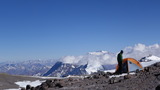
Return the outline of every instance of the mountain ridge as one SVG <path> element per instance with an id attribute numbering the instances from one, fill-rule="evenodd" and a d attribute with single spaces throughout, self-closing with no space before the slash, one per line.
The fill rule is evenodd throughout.
<path id="1" fill-rule="evenodd" d="M 117 60 L 116 57 L 117 53 L 113 53 L 106 51 L 98 51 L 94 52 L 88 52 L 87 54 L 79 56 L 66 56 L 56 60 L 32 60 L 20 62 L 14 62 L 4 63 L 0 63 L 0 72 L 2 72 L 14 75 L 24 75 L 39 76 L 43 76 L 45 73 L 47 77 L 49 75 L 48 71 L 52 68 L 52 72 L 51 70 L 50 73 L 51 74 L 54 71 L 55 71 L 56 72 L 53 76 L 64 76 L 69 75 L 69 71 L 71 75 L 72 74 L 74 73 L 70 71 L 73 71 L 78 73 L 78 71 L 82 73 L 83 74 L 90 74 L 94 72 L 96 72 L 100 70 L 106 70 L 115 69 L 115 65 L 117 64 Z M 150 55 L 152 52 L 152 56 L 153 54 L 155 60 L 155 56 L 159 58 L 160 56 L 159 54 L 160 48 L 159 44 L 152 45 L 148 46 L 146 46 L 142 44 L 138 44 L 133 47 L 126 47 L 124 50 L 124 58 L 128 58 L 129 57 L 137 59 L 135 60 L 140 60 L 141 58 Z M 62 62 L 62 65 L 60 65 L 61 70 L 59 68 L 59 71 L 54 70 L 53 70 L 52 66 L 53 68 L 54 64 L 58 61 L 58 62 Z M 153 55 L 152 58 L 147 58 L 148 62 L 149 60 L 152 61 L 147 63 L 154 63 L 157 61 L 153 60 Z M 64 66 L 68 68 L 68 69 L 65 70 Z M 82 68 L 82 72 L 80 71 Z M 143 62 L 142 63 L 143 65 Z M 63 75 L 62 74 L 63 72 Z"/>

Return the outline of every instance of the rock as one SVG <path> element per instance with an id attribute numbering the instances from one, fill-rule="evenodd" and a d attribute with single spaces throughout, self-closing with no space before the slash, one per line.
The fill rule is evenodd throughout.
<path id="1" fill-rule="evenodd" d="M 117 79 L 115 79 L 114 82 L 115 83 L 121 82 L 121 80 Z"/>
<path id="2" fill-rule="evenodd" d="M 128 79 L 132 77 L 130 75 L 126 75 L 125 74 L 124 79 Z"/>
<path id="3" fill-rule="evenodd" d="M 113 78 L 109 80 L 109 84 L 112 84 L 117 83 L 122 81 L 122 80 L 117 78 Z"/>
<path id="4" fill-rule="evenodd" d="M 31 90 L 35 90 L 35 87 L 31 87 Z"/>
<path id="5" fill-rule="evenodd" d="M 69 76 L 68 81 L 73 81 L 73 78 L 70 78 Z"/>
<path id="6" fill-rule="evenodd" d="M 110 83 L 108 84 L 114 84 L 114 82 L 115 78 L 111 78 L 108 82 Z"/>
<path id="7" fill-rule="evenodd" d="M 57 82 L 58 80 L 59 79 L 54 79 L 53 82 Z"/>
<path id="8" fill-rule="evenodd" d="M 109 73 L 106 73 L 102 71 L 99 71 L 91 74 L 93 78 L 93 79 L 97 79 L 103 77 L 109 78 L 109 75 L 112 73 L 107 72 Z"/>
<path id="9" fill-rule="evenodd" d="M 47 83 L 48 87 L 53 87 L 53 81 L 51 80 L 46 80 L 46 85 Z"/>
<path id="10" fill-rule="evenodd" d="M 113 75 L 113 73 L 109 72 L 105 73 L 108 75 Z"/>
<path id="11" fill-rule="evenodd" d="M 160 90 L 160 85 L 159 85 L 154 89 L 156 90 Z"/>
<path id="12" fill-rule="evenodd" d="M 38 86 L 34 89 L 36 90 L 40 90 L 40 86 Z"/>
<path id="13" fill-rule="evenodd" d="M 157 77 L 156 78 L 160 81 L 160 74 L 155 76 Z"/>
<path id="14" fill-rule="evenodd" d="M 138 69 L 137 68 L 136 73 L 139 73 L 141 71 Z"/>
<path id="15" fill-rule="evenodd" d="M 41 85 L 40 90 L 48 90 L 48 87 L 44 86 L 42 86 Z"/>
<path id="16" fill-rule="evenodd" d="M 157 63 L 153 65 L 156 67 L 160 67 L 160 63 Z"/>
<path id="17" fill-rule="evenodd" d="M 28 84 L 26 87 L 26 90 L 30 90 L 31 88 L 30 84 L 29 86 Z"/>
<path id="18" fill-rule="evenodd" d="M 149 72 L 150 67 L 149 69 L 149 67 L 145 67 L 144 70 L 145 72 Z"/>
<path id="19" fill-rule="evenodd" d="M 21 88 L 21 90 L 27 90 L 25 88 Z"/>
<path id="20" fill-rule="evenodd" d="M 46 82 L 45 82 L 41 84 L 41 88 L 44 90 L 48 88 L 48 86 Z"/>
<path id="21" fill-rule="evenodd" d="M 57 83 L 56 82 L 55 87 L 62 88 L 63 86 L 62 87 L 61 83 Z"/>
<path id="22" fill-rule="evenodd" d="M 107 76 L 106 74 L 105 78 L 109 78 L 108 74 Z"/>
<path id="23" fill-rule="evenodd" d="M 99 79 L 99 76 L 97 75 L 93 75 L 93 79 Z"/>

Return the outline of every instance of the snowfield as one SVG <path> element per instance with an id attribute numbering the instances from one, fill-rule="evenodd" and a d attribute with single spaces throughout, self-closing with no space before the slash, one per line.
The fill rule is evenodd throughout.
<path id="1" fill-rule="evenodd" d="M 15 84 L 20 85 L 18 86 L 24 88 L 28 85 L 32 86 L 30 87 L 35 87 L 39 85 L 41 85 L 41 83 L 45 82 L 45 80 L 43 81 L 37 80 L 35 81 L 23 81 L 15 82 Z"/>
<path id="2" fill-rule="evenodd" d="M 41 81 L 39 80 L 35 80 L 37 81 L 19 81 L 14 83 L 20 86 L 19 87 L 18 89 L 4 89 L 7 90 L 22 90 L 19 88 L 26 88 L 27 85 L 30 85 L 31 87 L 35 87 L 42 84 L 44 81 L 45 83 L 45 80 Z"/>

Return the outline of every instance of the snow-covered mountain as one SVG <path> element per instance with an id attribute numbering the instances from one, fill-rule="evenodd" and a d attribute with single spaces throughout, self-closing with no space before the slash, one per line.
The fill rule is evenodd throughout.
<path id="1" fill-rule="evenodd" d="M 107 70 L 115 68 L 115 62 L 116 62 L 115 58 L 115 54 L 105 51 L 99 51 L 95 52 L 90 52 L 85 55 L 81 56 L 68 56 L 61 58 L 61 62 L 57 62 L 49 71 L 48 69 L 48 72 L 43 75 L 46 76 L 59 76 L 57 77 L 72 75 L 81 75 L 90 74 L 94 72 L 96 72 L 100 70 Z"/>
<path id="2" fill-rule="evenodd" d="M 160 61 L 160 57 L 158 57 L 154 55 L 149 55 L 149 56 L 141 58 L 141 59 L 138 61 L 143 62 L 156 61 Z"/>
<path id="3" fill-rule="evenodd" d="M 63 57 L 58 60 L 52 60 L 44 61 L 38 60 L 32 61 L 28 61 L 13 63 L 1 63 L 0 66 L 0 72 L 3 72 L 16 75 L 36 75 L 41 76 L 39 75 L 50 76 L 59 76 L 74 75 L 87 74 L 91 74 L 92 72 L 96 72 L 100 70 L 106 70 L 115 69 L 116 63 L 117 65 L 117 60 L 116 55 L 120 52 L 114 53 L 113 53 L 106 51 L 97 51 L 95 52 L 90 52 L 84 55 L 76 56 L 67 56 Z M 135 46 L 131 47 L 130 46 L 123 49 L 124 51 L 123 58 L 133 58 L 137 60 L 140 60 L 143 65 L 146 66 L 155 62 L 158 62 L 160 59 L 159 60 L 160 54 L 160 45 L 158 44 L 147 46 L 143 44 L 136 44 Z M 149 57 L 144 57 L 147 56 Z M 55 62 L 58 61 L 57 63 Z"/>
<path id="4" fill-rule="evenodd" d="M 62 77 L 70 75 L 83 75 L 87 74 L 86 70 L 85 70 L 87 66 L 87 64 L 85 65 L 76 65 L 70 64 L 59 62 L 57 62 L 48 72 L 43 75 L 44 76 L 51 76 L 58 77 Z"/>
<path id="5" fill-rule="evenodd" d="M 59 77 L 63 77 L 71 75 L 85 75 L 89 74 L 86 70 L 88 66 L 88 64 L 82 65 L 69 64 L 67 63 L 58 62 L 49 70 L 47 70 L 49 71 L 42 76 L 46 76 Z M 102 65 L 102 69 L 98 69 L 101 70 L 107 70 L 115 68 L 115 65 Z"/>
<path id="6" fill-rule="evenodd" d="M 144 57 L 139 60 L 143 67 L 146 67 L 158 62 L 160 62 L 160 57 L 154 55 L 150 55 L 145 57 Z"/>
<path id="7" fill-rule="evenodd" d="M 72 64 L 75 65 L 83 65 L 87 64 L 87 65 L 86 69 L 85 69 L 88 74 L 89 74 L 93 72 L 97 72 L 99 70 L 107 69 L 107 66 L 111 66 L 116 64 L 117 63 L 116 58 L 116 54 L 108 52 L 109 51 L 98 51 L 94 52 L 90 52 L 85 55 L 81 56 L 67 56 L 62 58 L 61 61 L 61 62 L 66 63 Z M 108 67 L 108 69 L 114 68 L 112 67 Z"/>

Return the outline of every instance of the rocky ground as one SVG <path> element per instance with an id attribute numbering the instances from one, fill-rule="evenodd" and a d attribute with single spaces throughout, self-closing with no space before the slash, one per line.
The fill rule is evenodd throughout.
<path id="1" fill-rule="evenodd" d="M 91 75 L 83 77 L 73 77 L 62 79 L 49 79 L 45 82 L 40 85 L 36 87 L 32 87 L 29 85 L 26 86 L 26 88 L 22 88 L 22 90 L 160 90 L 159 88 L 160 86 L 160 63 L 157 63 L 153 65 L 145 68 L 143 71 L 136 71 L 136 73 L 132 75 L 133 74 L 124 75 L 126 76 L 114 77 L 110 78 L 110 76 L 113 76 L 112 73 L 107 73 L 101 72 L 95 73 Z M 13 83 L 17 81 L 28 80 L 33 81 L 38 79 L 36 78 L 27 77 L 21 76 L 13 76 L 5 74 L 0 74 L 0 90 L 2 90 L 6 88 L 7 87 L 14 88 L 18 88 L 18 86 L 14 84 Z"/>
<path id="2" fill-rule="evenodd" d="M 157 63 L 153 65 L 145 68 L 143 71 L 135 71 L 137 72 L 133 75 L 129 74 L 124 76 L 118 77 L 114 77 L 110 78 L 109 76 L 111 76 L 111 73 L 109 73 L 99 72 L 91 75 L 84 78 L 80 78 L 72 77 L 64 79 L 53 79 L 47 80 L 39 86 L 35 87 L 31 89 L 30 88 L 30 86 L 27 86 L 27 90 L 156 90 L 160 90 L 159 88 L 160 82 L 160 63 Z"/>

